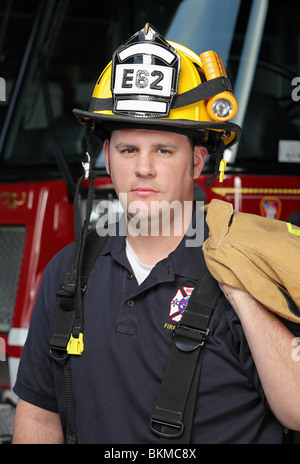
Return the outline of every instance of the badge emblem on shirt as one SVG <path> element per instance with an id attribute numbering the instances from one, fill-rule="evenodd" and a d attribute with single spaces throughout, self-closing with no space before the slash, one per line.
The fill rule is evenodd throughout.
<path id="1" fill-rule="evenodd" d="M 176 322 L 176 323 L 180 321 L 183 313 L 186 308 L 189 299 L 194 289 L 194 287 L 183 287 L 182 290 L 178 289 L 176 293 L 172 299 L 170 303 L 170 307 L 169 316 L 170 316 L 172 321 Z"/>

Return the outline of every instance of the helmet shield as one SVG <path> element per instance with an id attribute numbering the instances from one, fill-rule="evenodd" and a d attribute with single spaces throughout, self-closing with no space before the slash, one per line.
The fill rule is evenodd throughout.
<path id="1" fill-rule="evenodd" d="M 148 25 L 148 26 L 138 32 L 114 52 L 112 59 L 112 67 L 111 88 L 113 100 L 113 113 L 137 117 L 165 117 L 169 115 L 173 97 L 177 94 L 180 69 L 180 55 L 155 29 Z"/>

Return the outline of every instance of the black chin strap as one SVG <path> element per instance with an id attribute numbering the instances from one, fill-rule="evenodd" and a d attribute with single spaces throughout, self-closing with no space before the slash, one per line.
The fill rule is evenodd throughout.
<path id="1" fill-rule="evenodd" d="M 215 181 L 219 174 L 219 169 L 220 163 L 223 157 L 223 153 L 224 151 L 225 145 L 222 139 L 221 138 L 217 141 L 215 151 L 216 154 L 215 167 L 215 169 L 213 175 L 204 182 L 205 185 L 208 189 L 214 181 Z"/>
<path id="2" fill-rule="evenodd" d="M 84 173 L 80 178 L 77 183 L 74 199 L 74 234 L 75 238 L 76 260 L 75 268 L 77 272 L 77 291 L 75 297 L 77 304 L 74 306 L 77 308 L 74 325 L 73 326 L 72 335 L 77 339 L 82 329 L 83 322 L 82 301 L 81 276 L 83 255 L 85 246 L 86 238 L 88 231 L 90 217 L 92 210 L 94 196 L 95 192 L 94 177 L 92 169 L 92 164 L 94 160 L 94 155 L 92 147 L 92 140 L 94 128 L 94 124 L 91 123 L 87 125 L 86 133 L 87 147 L 86 157 L 87 157 L 86 161 L 81 163 L 84 169 Z M 89 183 L 85 217 L 82 226 L 82 221 L 79 203 L 80 194 L 80 187 L 83 180 L 88 180 Z"/>
<path id="3" fill-rule="evenodd" d="M 74 225 L 75 245 L 77 252 L 77 261 L 75 268 L 77 271 L 77 280 L 78 284 L 75 298 L 77 303 L 75 306 L 77 310 L 73 327 L 72 334 L 77 339 L 82 329 L 83 320 L 82 303 L 81 273 L 84 248 L 85 248 L 86 236 L 88 232 L 89 221 L 92 209 L 95 189 L 92 171 L 87 166 L 91 164 L 89 159 L 86 163 L 83 163 L 85 169 L 85 173 L 79 180 L 76 187 L 74 202 Z M 81 182 L 88 179 L 89 181 L 89 185 L 86 210 L 86 214 L 83 225 L 80 212 L 79 199 L 79 193 Z M 89 157 L 88 152 L 87 155 Z"/>

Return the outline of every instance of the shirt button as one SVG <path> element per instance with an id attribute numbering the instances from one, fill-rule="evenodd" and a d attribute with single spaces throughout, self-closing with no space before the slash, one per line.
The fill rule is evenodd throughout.
<path id="1" fill-rule="evenodd" d="M 128 299 L 127 304 L 129 307 L 133 307 L 134 305 L 134 301 L 133 300 L 129 300 Z"/>
<path id="2" fill-rule="evenodd" d="M 133 274 L 127 274 L 127 279 L 130 280 L 133 278 Z"/>

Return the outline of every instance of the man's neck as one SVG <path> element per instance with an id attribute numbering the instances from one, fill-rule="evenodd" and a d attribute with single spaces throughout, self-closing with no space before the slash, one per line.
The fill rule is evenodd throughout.
<path id="1" fill-rule="evenodd" d="M 127 239 L 130 246 L 136 255 L 142 263 L 149 265 L 156 265 L 160 261 L 168 256 L 171 252 L 175 250 L 181 241 L 184 236 L 133 236 L 128 234 Z"/>
<path id="2" fill-rule="evenodd" d="M 148 229 L 143 233 L 137 234 L 135 229 L 131 232 L 129 224 L 127 228 L 127 239 L 130 246 L 136 255 L 143 264 L 154 265 L 168 256 L 171 252 L 175 250 L 185 235 L 191 221 L 192 215 L 192 203 L 191 206 L 179 219 L 177 216 L 176 227 L 174 227 L 174 218 L 172 218 L 170 226 L 167 230 L 161 227 L 158 232 L 153 233 L 153 229 L 148 222 Z"/>

